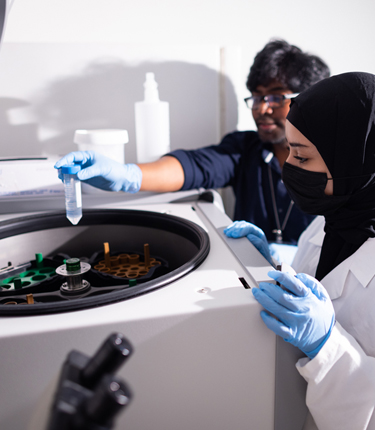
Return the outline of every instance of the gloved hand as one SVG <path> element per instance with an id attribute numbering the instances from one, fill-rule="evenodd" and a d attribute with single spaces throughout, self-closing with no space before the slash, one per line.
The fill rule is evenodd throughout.
<path id="1" fill-rule="evenodd" d="M 122 191 L 132 193 L 138 192 L 141 186 L 142 178 L 142 173 L 140 168 L 135 164 L 122 164 L 93 151 L 79 151 L 69 153 L 57 162 L 54 167 L 58 169 L 65 165 L 72 164 L 82 164 L 82 170 L 77 173 L 78 179 L 97 188 L 109 191 Z M 62 179 L 62 177 L 59 173 L 59 178 Z"/>
<path id="2" fill-rule="evenodd" d="M 328 339 L 335 322 L 335 315 L 332 303 L 323 285 L 311 276 L 302 273 L 295 276 L 278 271 L 270 271 L 268 275 L 285 287 L 288 291 L 277 285 L 261 281 L 258 288 L 253 288 L 252 292 L 255 298 L 268 312 L 261 310 L 261 317 L 269 329 L 303 351 L 309 358 L 314 358 Z M 269 312 L 274 315 L 277 319 L 267 313 Z"/>
<path id="3" fill-rule="evenodd" d="M 245 221 L 236 221 L 223 230 L 227 237 L 235 238 L 246 237 L 268 261 L 272 266 L 273 263 L 270 251 L 266 237 L 263 231 L 255 225 Z"/>

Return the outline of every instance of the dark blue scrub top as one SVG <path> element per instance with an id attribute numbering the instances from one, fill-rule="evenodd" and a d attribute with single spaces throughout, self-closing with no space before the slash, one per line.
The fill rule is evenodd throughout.
<path id="1" fill-rule="evenodd" d="M 280 223 L 282 225 L 289 207 L 291 200 L 281 179 L 281 171 L 278 161 L 271 151 L 272 145 L 261 142 L 257 132 L 249 131 L 232 133 L 225 136 L 219 145 L 214 145 L 194 150 L 178 150 L 168 154 L 178 159 L 183 167 L 185 175 L 185 182 L 181 190 L 200 188 L 220 188 L 232 185 L 236 198 L 234 220 L 245 220 L 258 226 L 264 231 L 269 241 L 275 241 L 275 234 L 271 231 L 277 228 L 272 200 L 268 169 L 268 164 L 270 165 Z M 295 244 L 303 231 L 315 217 L 303 213 L 294 205 L 287 222 L 283 235 L 283 242 Z"/>

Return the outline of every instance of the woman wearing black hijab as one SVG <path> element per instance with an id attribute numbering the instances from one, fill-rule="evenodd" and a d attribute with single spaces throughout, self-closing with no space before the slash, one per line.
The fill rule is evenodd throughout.
<path id="1" fill-rule="evenodd" d="M 294 276 L 275 270 L 268 275 L 284 287 L 265 282 L 253 289 L 254 296 L 266 310 L 261 312 L 262 319 L 271 330 L 302 350 L 308 356 L 297 363 L 297 369 L 308 383 L 306 402 L 313 418 L 305 425 L 305 429 L 375 429 L 375 158 L 375 75 L 357 72 L 337 75 L 320 82 L 298 96 L 292 103 L 287 119 L 286 133 L 290 148 L 290 154 L 283 168 L 283 180 L 295 204 L 308 213 L 319 215 L 301 236 L 297 253 L 292 265 L 298 274 Z M 255 226 L 238 227 L 234 224 L 227 229 L 226 234 L 232 237 L 247 236 L 251 242 L 255 234 L 258 241 L 261 235 Z"/>

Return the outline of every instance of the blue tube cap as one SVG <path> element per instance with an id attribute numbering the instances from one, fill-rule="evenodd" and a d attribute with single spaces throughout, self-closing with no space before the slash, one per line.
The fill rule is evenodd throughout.
<path id="1" fill-rule="evenodd" d="M 69 165 L 65 165 L 61 167 L 61 173 L 64 174 L 75 174 L 79 172 L 82 168 L 83 167 L 79 164 L 73 164 Z"/>

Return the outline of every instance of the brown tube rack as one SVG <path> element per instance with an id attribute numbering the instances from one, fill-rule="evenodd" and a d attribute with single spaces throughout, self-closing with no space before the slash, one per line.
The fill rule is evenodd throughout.
<path id="1" fill-rule="evenodd" d="M 94 265 L 94 269 L 105 274 L 127 279 L 136 279 L 148 275 L 151 269 L 161 264 L 161 262 L 150 256 L 149 244 L 144 244 L 144 253 L 143 262 L 140 255 L 135 253 L 129 254 L 123 253 L 111 256 L 110 252 L 109 243 L 105 241 L 104 245 L 104 259 L 99 261 Z"/>

